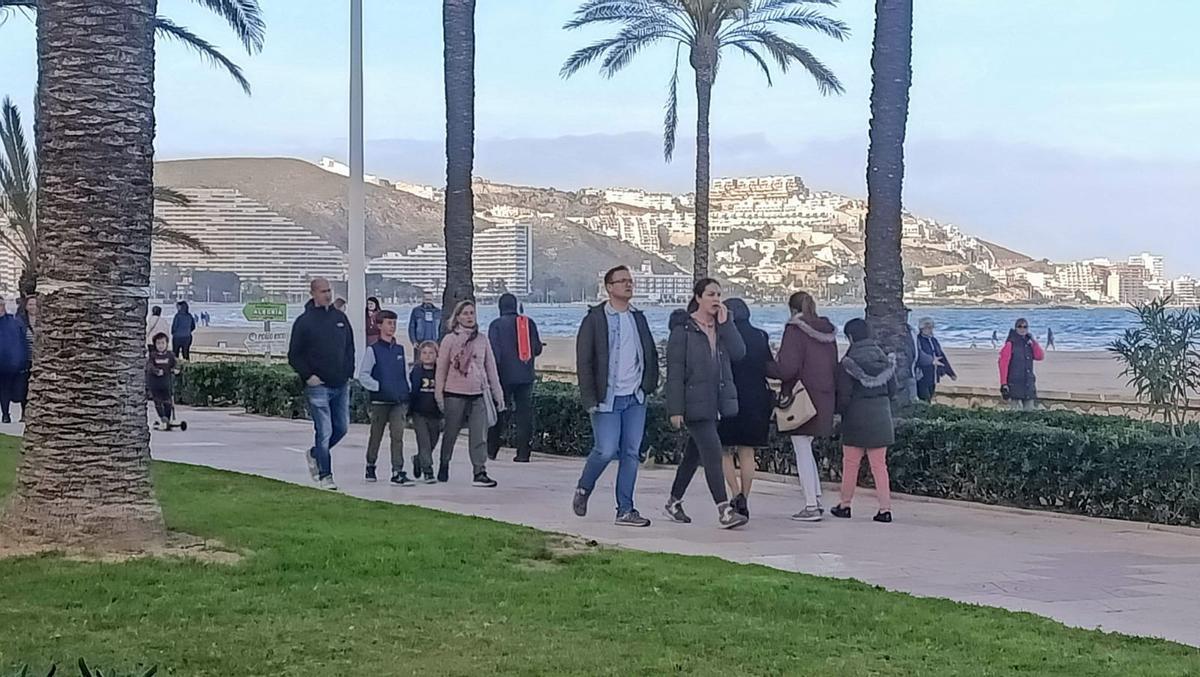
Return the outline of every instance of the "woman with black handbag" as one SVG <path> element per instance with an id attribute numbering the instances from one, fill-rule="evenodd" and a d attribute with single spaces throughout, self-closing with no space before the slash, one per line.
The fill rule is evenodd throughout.
<path id="1" fill-rule="evenodd" d="M 832 436 L 835 410 L 838 357 L 835 326 L 826 318 L 818 315 L 815 301 L 810 294 L 802 291 L 793 294 L 788 301 L 791 318 L 785 328 L 780 349 L 775 362 L 768 367 L 768 375 L 781 381 L 781 397 L 786 399 L 794 393 L 798 384 L 802 385 L 815 410 L 815 414 L 793 430 L 777 418 L 777 425 L 782 433 L 790 434 L 796 458 L 797 473 L 805 496 L 804 508 L 792 516 L 792 520 L 813 522 L 822 520 L 824 510 L 820 503 L 821 491 L 819 471 L 812 450 L 813 438 Z"/>
<path id="2" fill-rule="evenodd" d="M 696 283 L 688 311 L 676 310 L 669 319 L 671 329 L 667 349 L 667 408 L 672 426 L 679 429 L 686 425 L 689 436 L 687 448 L 679 465 L 665 512 L 672 521 L 686 523 L 691 521 L 682 508 L 682 498 L 699 465 L 703 464 L 707 483 L 718 511 L 721 528 L 733 528 L 746 524 L 747 518 L 732 508 L 725 489 L 722 468 L 722 449 L 718 429 L 719 419 L 738 415 L 737 392 L 730 363 L 743 359 L 746 351 L 741 335 L 729 320 L 728 310 L 721 301 L 721 285 L 713 279 L 703 278 Z"/>

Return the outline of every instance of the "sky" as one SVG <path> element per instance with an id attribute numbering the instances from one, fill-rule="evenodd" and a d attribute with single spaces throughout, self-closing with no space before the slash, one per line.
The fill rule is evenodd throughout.
<path id="1" fill-rule="evenodd" d="M 1025 0 L 923 0 L 916 4 L 912 100 L 909 120 L 905 206 L 915 213 L 958 224 L 966 231 L 1043 259 L 1065 260 L 1153 251 L 1166 254 L 1169 274 L 1200 274 L 1200 250 L 1187 235 L 1199 224 L 1184 202 L 1200 194 L 1200 137 L 1193 130 L 1200 113 L 1200 44 L 1194 40 L 1200 5 L 1193 0 Z M 562 30 L 580 0 L 480 0 L 477 12 L 477 175 L 497 180 L 572 189 L 586 185 L 621 185 L 684 192 L 692 189 L 695 109 L 689 69 L 681 74 L 680 146 L 671 165 L 661 158 L 661 121 L 675 48 L 665 44 L 647 49 L 611 80 L 590 69 L 563 81 L 558 68 L 574 49 L 607 35 L 606 29 Z M 188 0 L 159 0 L 159 11 L 226 49 L 245 69 L 255 92 L 248 98 L 230 79 L 178 45 L 160 41 L 157 69 L 157 147 L 159 158 L 250 155 L 346 158 L 348 2 L 335 0 L 261 0 L 268 28 L 265 52 L 249 57 L 221 22 Z M 843 96 L 821 97 L 808 74 L 793 70 L 768 87 L 758 68 L 736 54 L 725 58 L 715 87 L 712 118 L 713 176 L 799 174 L 810 187 L 864 197 L 873 5 L 869 0 L 847 0 L 825 12 L 848 23 L 853 35 L 844 42 L 799 30 L 787 30 L 835 71 L 847 89 Z M 440 2 L 436 0 L 365 0 L 367 171 L 391 178 L 437 184 L 444 182 L 444 115 Z M 33 25 L 22 16 L 10 16 L 0 28 L 0 93 L 13 97 L 31 124 L 36 71 Z"/>

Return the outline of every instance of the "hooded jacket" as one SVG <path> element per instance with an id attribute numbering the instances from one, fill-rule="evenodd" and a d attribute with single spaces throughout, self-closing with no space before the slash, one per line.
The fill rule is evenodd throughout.
<path id="1" fill-rule="evenodd" d="M 785 326 L 782 342 L 774 365 L 768 368 L 768 375 L 781 381 L 781 394 L 791 394 L 797 382 L 803 383 L 816 410 L 815 416 L 791 434 L 818 437 L 832 436 L 836 402 L 838 363 L 838 351 L 835 326 L 824 316 L 810 321 L 797 314 Z"/>
<path id="2" fill-rule="evenodd" d="M 171 337 L 173 341 L 182 339 L 183 340 L 191 339 L 196 326 L 195 319 L 191 314 L 189 305 L 185 302 L 181 302 L 177 307 L 177 312 L 172 321 L 171 330 Z"/>
<path id="3" fill-rule="evenodd" d="M 871 449 L 890 446 L 894 443 L 894 431 L 891 410 L 891 401 L 897 390 L 895 356 L 886 354 L 874 339 L 866 339 L 852 343 L 840 365 L 837 395 L 838 411 L 842 416 L 842 439 L 844 445 Z"/>
<path id="4" fill-rule="evenodd" d="M 670 333 L 667 349 L 667 416 L 681 415 L 688 421 L 715 421 L 722 417 L 736 416 L 738 412 L 738 396 L 730 362 L 742 360 L 746 352 L 745 345 L 733 322 L 727 321 L 716 326 L 716 350 L 714 354 L 707 336 L 687 311 L 681 309 L 673 312 L 669 319 Z"/>
<path id="5" fill-rule="evenodd" d="M 346 384 L 354 376 L 355 364 L 355 347 L 352 327 L 346 315 L 332 306 L 321 308 L 310 300 L 306 306 L 304 312 L 293 324 L 289 344 L 288 363 L 305 383 L 314 374 L 328 387 L 337 388 Z"/>
<path id="6" fill-rule="evenodd" d="M 506 292 L 499 299 L 498 304 L 501 315 L 490 323 L 488 330 L 488 338 L 494 354 L 501 383 L 506 388 L 517 385 L 533 384 L 535 378 L 534 359 L 542 353 L 543 347 L 536 324 L 531 318 L 518 313 L 518 302 L 515 296 Z M 528 360 L 522 360 L 521 356 L 523 352 L 528 355 Z"/>

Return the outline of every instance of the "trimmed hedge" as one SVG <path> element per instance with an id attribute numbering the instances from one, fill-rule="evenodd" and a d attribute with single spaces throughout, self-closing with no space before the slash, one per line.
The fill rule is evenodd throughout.
<path id="1" fill-rule="evenodd" d="M 1174 525 L 1200 526 L 1200 434 L 1171 438 L 1160 424 L 1064 411 L 1016 412 L 920 406 L 897 420 L 897 444 L 889 451 L 889 467 L 893 490 L 908 494 Z M 180 403 L 201 406 L 241 405 L 250 413 L 291 418 L 306 418 L 302 385 L 288 367 L 241 363 L 200 363 L 186 365 L 178 391 Z M 593 444 L 589 417 L 579 401 L 574 384 L 541 381 L 533 392 L 537 420 L 532 450 L 557 455 L 586 456 Z M 687 436 L 670 428 L 661 398 L 650 398 L 643 452 L 659 463 L 675 464 L 682 455 Z M 773 434 L 771 446 L 758 451 L 759 470 L 781 474 L 797 474 L 789 438 Z M 837 439 L 818 440 L 815 446 L 823 478 L 840 482 L 841 449 Z M 352 400 L 352 421 L 365 423 L 367 395 L 356 386 Z"/>

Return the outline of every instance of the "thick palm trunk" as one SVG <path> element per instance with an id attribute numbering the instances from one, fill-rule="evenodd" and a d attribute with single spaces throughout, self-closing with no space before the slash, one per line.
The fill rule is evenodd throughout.
<path id="1" fill-rule="evenodd" d="M 444 0 L 443 7 L 445 96 L 446 100 L 446 141 L 447 183 L 445 200 L 444 227 L 447 267 L 443 306 L 447 314 L 458 301 L 474 297 L 472 258 L 473 249 L 474 209 L 472 186 L 474 135 L 474 75 L 475 40 L 474 29 L 475 0 Z"/>
<path id="2" fill-rule="evenodd" d="M 40 308 L 24 455 L 3 523 L 8 537 L 44 544 L 120 548 L 145 546 L 165 538 L 165 526 L 151 483 L 144 381 L 144 322 L 149 281 L 154 124 L 153 33 L 156 0 L 41 0 L 37 17 L 38 68 L 36 139 L 39 174 L 37 206 Z"/>
<path id="3" fill-rule="evenodd" d="M 915 356 L 907 322 L 907 312 L 903 301 L 904 277 L 901 249 L 902 225 L 902 191 L 904 171 L 904 147 L 912 72 L 911 67 L 913 0 L 876 0 L 876 19 L 872 60 L 872 79 L 870 137 L 867 172 L 868 206 L 865 241 L 865 296 L 867 317 L 882 343 L 895 353 L 900 364 L 900 400 L 905 403 L 911 399 L 913 383 L 911 365 Z"/>
<path id="4" fill-rule="evenodd" d="M 694 279 L 698 280 L 708 276 L 710 251 L 709 240 L 710 189 L 711 183 L 710 126 L 711 97 L 715 71 L 714 64 L 715 58 L 700 56 L 693 64 L 695 71 L 698 112 L 697 117 L 696 152 L 696 186 L 694 240 Z"/>

